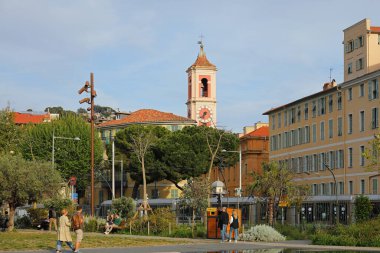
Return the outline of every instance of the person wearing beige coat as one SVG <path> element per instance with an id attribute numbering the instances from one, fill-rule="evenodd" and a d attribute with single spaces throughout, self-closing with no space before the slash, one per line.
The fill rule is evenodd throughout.
<path id="1" fill-rule="evenodd" d="M 70 228 L 71 224 L 67 216 L 68 213 L 66 209 L 63 209 L 61 212 L 62 215 L 61 216 L 59 219 L 59 224 L 57 233 L 58 235 L 56 250 L 56 253 L 61 253 L 62 247 L 62 242 L 66 242 L 66 243 L 74 252 L 74 247 L 72 243 L 72 239 L 70 231 Z"/>

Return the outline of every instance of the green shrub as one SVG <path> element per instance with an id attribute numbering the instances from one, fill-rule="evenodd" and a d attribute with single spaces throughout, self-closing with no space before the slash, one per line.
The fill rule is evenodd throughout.
<path id="1" fill-rule="evenodd" d="M 362 196 L 357 196 L 355 199 L 355 220 L 359 222 L 367 220 L 371 217 L 370 216 L 372 209 L 373 208 L 369 198 L 366 196 L 360 195 Z"/>
<path id="2" fill-rule="evenodd" d="M 30 208 L 27 210 L 31 223 L 31 224 L 36 225 L 37 223 L 37 225 L 41 223 L 41 220 L 48 218 L 48 210 L 44 208 Z"/>
<path id="3" fill-rule="evenodd" d="M 103 229 L 106 223 L 106 220 L 101 218 L 98 218 L 87 216 L 84 219 L 84 230 L 87 232 L 103 232 Z"/>
<path id="4" fill-rule="evenodd" d="M 32 223 L 30 218 L 26 215 L 23 216 L 15 220 L 15 227 L 19 229 L 31 228 L 32 227 Z"/>
<path id="5" fill-rule="evenodd" d="M 150 227 L 150 232 L 154 234 L 168 233 L 169 229 L 169 224 L 171 224 L 171 228 L 174 229 L 176 225 L 175 213 L 169 208 L 156 208 L 149 217 Z"/>
<path id="6" fill-rule="evenodd" d="M 120 198 L 114 199 L 112 202 L 112 209 L 117 213 L 118 213 L 121 218 L 123 218 L 127 219 L 133 217 L 135 213 L 136 207 L 136 203 L 132 198 L 128 197 L 122 197 Z"/>
<path id="7" fill-rule="evenodd" d="M 196 226 L 196 230 L 195 235 L 197 238 L 206 238 L 207 236 L 207 230 L 206 230 L 204 225 L 203 224 L 199 224 Z"/>
<path id="8" fill-rule="evenodd" d="M 300 240 L 309 239 L 312 233 L 309 233 L 309 229 L 302 229 L 298 227 L 290 225 L 276 225 L 275 228 L 278 232 L 285 236 L 286 236 L 287 240 Z"/>
<path id="9" fill-rule="evenodd" d="M 171 236 L 173 237 L 184 238 L 192 238 L 192 231 L 191 226 L 183 225 L 179 225 L 181 226 L 177 226 L 175 230 L 173 232 Z"/>
<path id="10" fill-rule="evenodd" d="M 380 247 L 380 219 L 379 218 L 355 224 L 348 225 L 338 224 L 332 227 L 321 228 L 312 238 L 314 244 L 327 245 L 354 246 L 363 246 Z"/>

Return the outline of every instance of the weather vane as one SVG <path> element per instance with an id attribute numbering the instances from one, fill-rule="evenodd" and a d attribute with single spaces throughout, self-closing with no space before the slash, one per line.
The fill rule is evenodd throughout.
<path id="1" fill-rule="evenodd" d="M 198 44 L 200 44 L 201 48 L 203 48 L 203 39 L 204 37 L 202 33 L 200 36 L 200 41 L 199 39 Z"/>

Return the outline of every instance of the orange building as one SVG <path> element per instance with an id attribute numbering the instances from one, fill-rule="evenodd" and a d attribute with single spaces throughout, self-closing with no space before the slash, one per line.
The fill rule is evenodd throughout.
<path id="1" fill-rule="evenodd" d="M 269 162 L 269 129 L 268 124 L 262 123 L 258 123 L 253 127 L 246 127 L 244 133 L 240 138 L 241 158 L 241 180 L 242 196 L 248 196 L 246 189 L 253 181 L 252 172 L 262 172 L 262 162 Z M 228 167 L 221 171 L 217 168 L 213 168 L 212 178 L 212 182 L 219 179 L 219 180 L 224 182 L 228 192 L 228 196 L 235 196 L 235 189 L 239 188 L 240 180 L 240 165 L 239 161 L 232 167 Z"/>

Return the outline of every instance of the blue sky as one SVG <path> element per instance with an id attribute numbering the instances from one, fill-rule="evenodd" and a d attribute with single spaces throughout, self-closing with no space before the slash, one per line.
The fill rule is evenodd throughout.
<path id="1" fill-rule="evenodd" d="M 380 1 L 374 0 L 353 1 L 349 0 L 341 1 L 334 0 L 268 1 L 243 0 L 229 1 L 220 0 L 186 1 L 175 0 L 75 1 L 35 1 L 0 0 L 0 109 L 10 105 L 15 111 L 24 111 L 30 108 L 39 112 L 50 106 L 60 106 L 73 111 L 80 108 L 78 90 L 90 76 L 90 72 L 94 72 L 97 93 L 96 104 L 118 108 L 122 111 L 134 111 L 145 107 L 186 116 L 187 84 L 186 70 L 195 60 L 200 48 L 197 44 L 200 34 L 204 35 L 205 49 L 208 59 L 218 67 L 217 80 L 217 103 L 218 125 L 226 129 L 241 132 L 244 126 L 252 125 L 256 122 L 269 120 L 262 113 L 271 108 L 321 90 L 323 83 L 329 81 L 329 69 L 333 68 L 332 76 L 340 83 L 343 78 L 343 29 L 365 18 L 370 18 L 373 26 L 380 26 Z"/>

